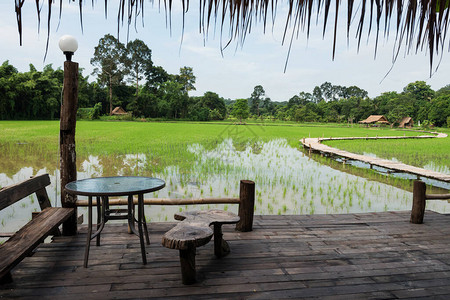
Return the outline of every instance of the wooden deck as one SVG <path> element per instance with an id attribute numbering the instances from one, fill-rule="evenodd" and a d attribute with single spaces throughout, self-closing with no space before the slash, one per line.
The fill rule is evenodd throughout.
<path id="1" fill-rule="evenodd" d="M 54 242 L 41 245 L 32 257 L 25 258 L 13 271 L 14 284 L 0 286 L 0 298 L 43 299 L 134 299 L 138 298 L 181 299 L 281 299 L 285 298 L 346 299 L 385 299 L 408 298 L 450 299 L 450 216 L 426 211 L 424 225 L 409 224 L 410 212 L 394 212 L 338 215 L 268 216 L 255 216 L 254 231 L 244 233 L 234 231 L 233 226 L 223 226 L 224 237 L 229 243 L 232 253 L 219 260 L 214 258 L 213 242 L 197 249 L 197 269 L 200 281 L 192 286 L 182 286 L 178 251 L 162 247 L 161 242 L 162 234 L 173 227 L 175 223 L 151 223 L 149 227 L 152 245 L 148 248 L 148 265 L 142 265 L 138 237 L 128 234 L 125 225 L 106 224 L 101 247 L 92 245 L 88 269 L 82 268 L 86 231 L 84 226 L 76 237 L 56 237 Z"/>
<path id="2" fill-rule="evenodd" d="M 304 147 L 308 148 L 312 151 L 323 153 L 329 155 L 342 157 L 346 159 L 359 161 L 391 170 L 397 172 L 407 173 L 416 175 L 420 177 L 424 177 L 450 183 L 450 175 L 437 172 L 416 167 L 402 163 L 389 160 L 372 157 L 353 153 L 335 148 L 322 144 L 323 141 L 336 140 L 362 139 L 366 140 L 371 139 L 406 139 L 429 138 L 444 138 L 448 136 L 445 134 L 440 133 L 435 136 L 424 135 L 426 136 L 409 136 L 399 137 L 395 136 L 377 137 L 359 137 L 327 138 L 307 138 L 300 140 Z"/>

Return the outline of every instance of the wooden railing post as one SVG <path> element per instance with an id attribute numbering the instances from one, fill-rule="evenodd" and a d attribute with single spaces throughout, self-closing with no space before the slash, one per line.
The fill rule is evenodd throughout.
<path id="1" fill-rule="evenodd" d="M 252 231 L 254 211 L 255 195 L 255 182 L 248 180 L 240 180 L 240 197 L 239 212 L 238 212 L 240 219 L 236 226 L 236 230 L 244 232 Z"/>
<path id="2" fill-rule="evenodd" d="M 78 104 L 78 63 L 68 61 L 64 61 L 64 73 L 63 100 L 61 105 L 60 126 L 60 159 L 61 193 L 61 203 L 63 207 L 74 208 L 75 212 L 73 216 L 63 223 L 63 235 L 75 235 L 77 232 L 77 220 L 76 197 L 65 192 L 65 186 L 66 184 L 77 179 L 75 142 L 76 116 Z"/>
<path id="3" fill-rule="evenodd" d="M 413 206 L 412 206 L 410 222 L 413 223 L 418 224 L 422 224 L 423 222 L 424 215 L 426 203 L 426 185 L 423 181 L 419 180 L 415 180 L 414 182 L 413 191 Z"/>

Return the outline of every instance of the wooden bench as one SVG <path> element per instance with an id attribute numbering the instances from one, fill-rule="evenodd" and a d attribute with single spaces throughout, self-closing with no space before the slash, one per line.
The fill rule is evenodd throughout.
<path id="1" fill-rule="evenodd" d="M 0 211 L 5 208 L 34 193 L 36 194 L 41 210 L 41 212 L 33 216 L 32 220 L 11 236 L 7 241 L 0 245 L 0 284 L 12 282 L 11 269 L 27 256 L 49 235 L 54 235 L 59 234 L 58 226 L 70 217 L 74 212 L 74 208 L 57 208 L 51 206 L 45 187 L 50 184 L 50 179 L 48 174 L 44 174 L 14 185 L 0 189 Z"/>
<path id="2" fill-rule="evenodd" d="M 222 224 L 235 224 L 239 222 L 240 218 L 233 213 L 220 210 L 208 210 L 206 211 L 201 211 L 181 212 L 174 215 L 174 219 L 182 221 L 173 228 L 164 234 L 162 241 L 162 245 L 168 248 L 179 249 L 182 278 L 183 284 L 193 284 L 196 280 L 196 273 L 195 262 L 196 248 L 204 245 L 208 243 L 214 235 L 214 252 L 216 257 L 220 258 L 228 254 L 230 251 L 228 244 L 222 237 Z M 210 229 L 210 225 L 214 225 L 214 230 Z"/>

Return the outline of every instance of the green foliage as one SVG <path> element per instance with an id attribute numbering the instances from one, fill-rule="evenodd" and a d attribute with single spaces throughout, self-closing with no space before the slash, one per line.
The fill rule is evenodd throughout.
<path id="1" fill-rule="evenodd" d="M 100 84 L 104 86 L 108 86 L 109 92 L 109 111 L 111 114 L 113 107 L 112 108 L 113 95 L 112 90 L 113 86 L 120 84 L 123 80 L 127 72 L 125 68 L 126 62 L 126 50 L 125 45 L 120 42 L 115 37 L 110 34 L 106 34 L 103 38 L 100 39 L 98 44 L 95 48 L 93 57 L 90 61 L 94 68 L 93 74 L 97 75 L 97 79 Z"/>
<path id="2" fill-rule="evenodd" d="M 144 79 L 144 75 L 150 74 L 153 66 L 153 63 L 151 59 L 151 51 L 148 47 L 142 40 L 136 39 L 136 40 L 129 42 L 126 47 L 124 60 L 125 72 L 131 79 L 130 81 L 134 83 L 136 87 L 136 97 L 138 97 L 139 91 L 139 84 L 140 80 Z"/>
<path id="3" fill-rule="evenodd" d="M 404 116 L 412 117 L 414 124 L 423 123 L 440 127 L 445 126 L 450 115 L 450 84 L 435 92 L 424 81 L 418 81 L 408 84 L 401 93 L 393 92 L 386 92 L 372 99 L 368 98 L 368 92 L 356 86 L 340 86 L 326 82 L 314 88 L 312 92 L 302 92 L 283 102 L 274 102 L 266 96 L 264 88 L 260 85 L 256 85 L 245 106 L 242 100 L 224 99 L 215 93 L 208 91 L 199 97 L 189 97 L 188 92 L 195 89 L 196 78 L 191 67 L 181 67 L 178 75 L 170 74 L 161 66 L 153 66 L 150 48 L 140 40 L 130 41 L 126 47 L 113 36 L 108 34 L 100 39 L 91 61 L 95 68 L 93 73 L 97 75 L 97 82 L 91 82 L 79 72 L 78 104 L 80 108 L 86 108 L 101 103 L 100 115 L 109 112 L 116 106 L 120 106 L 133 113 L 132 118 L 178 119 L 200 121 L 223 120 L 231 116 L 240 120 L 249 118 L 250 113 L 253 120 L 260 122 L 264 121 L 319 122 L 356 123 L 372 115 L 383 115 L 395 126 Z M 51 65 L 45 66 L 41 73 L 31 64 L 29 72 L 21 73 L 6 61 L 0 67 L 0 119 L 59 119 L 59 112 L 63 75 L 62 69 L 53 70 Z M 79 115 L 83 118 L 87 113 L 80 111 Z"/>
<path id="4" fill-rule="evenodd" d="M 100 118 L 101 113 L 102 109 L 102 107 L 101 103 L 97 103 L 90 112 L 89 117 L 91 120 L 95 120 Z"/>
<path id="5" fill-rule="evenodd" d="M 51 65 L 45 66 L 42 72 L 36 70 L 35 66 L 31 65 L 29 71 L 24 73 L 20 73 L 6 60 L 0 67 L 0 119 L 50 119 L 59 118 L 59 106 L 61 94 L 62 82 L 61 69 L 54 70 Z"/>
<path id="6" fill-rule="evenodd" d="M 188 92 L 192 90 L 196 90 L 195 86 L 194 86 L 196 79 L 193 72 L 193 68 L 185 66 L 185 67 L 180 68 L 180 74 L 175 76 L 175 80 L 183 86 L 183 91 L 187 93 Z"/>
<path id="7" fill-rule="evenodd" d="M 77 113 L 77 118 L 80 119 L 90 119 L 90 116 L 92 112 L 93 108 L 78 108 Z"/>
<path id="8" fill-rule="evenodd" d="M 233 116 L 234 116 L 239 119 L 242 124 L 242 119 L 247 119 L 249 115 L 249 110 L 248 103 L 247 99 L 237 99 L 233 106 Z"/>

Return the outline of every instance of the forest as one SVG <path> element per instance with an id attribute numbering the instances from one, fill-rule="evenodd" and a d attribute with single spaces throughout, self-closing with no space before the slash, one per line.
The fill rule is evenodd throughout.
<path id="1" fill-rule="evenodd" d="M 435 91 L 423 81 L 410 82 L 401 92 L 385 92 L 373 98 L 368 97 L 367 91 L 356 86 L 338 86 L 326 81 L 309 92 L 303 91 L 282 102 L 272 101 L 261 85 L 255 86 L 251 95 L 243 95 L 243 99 L 225 99 L 216 93 L 207 90 L 203 96 L 189 97 L 189 91 L 195 90 L 196 77 L 192 68 L 187 66 L 180 68 L 179 74 L 170 74 L 161 66 L 154 65 L 151 58 L 151 49 L 139 39 L 123 44 L 113 36 L 108 34 L 101 38 L 95 48 L 91 63 L 94 67 L 94 73 L 85 76 L 80 68 L 78 96 L 79 117 L 94 119 L 111 114 L 113 108 L 119 106 L 129 112 L 128 118 L 206 121 L 231 118 L 244 119 L 276 120 L 302 122 L 357 122 L 366 118 L 370 115 L 383 115 L 394 125 L 407 116 L 412 117 L 414 122 L 441 127 L 450 127 L 450 84 Z M 28 72 L 20 72 L 8 61 L 4 61 L 0 67 L 0 120 L 32 120 L 59 119 L 59 114 L 63 81 L 63 70 L 47 65 L 39 72 L 31 63 Z"/>

